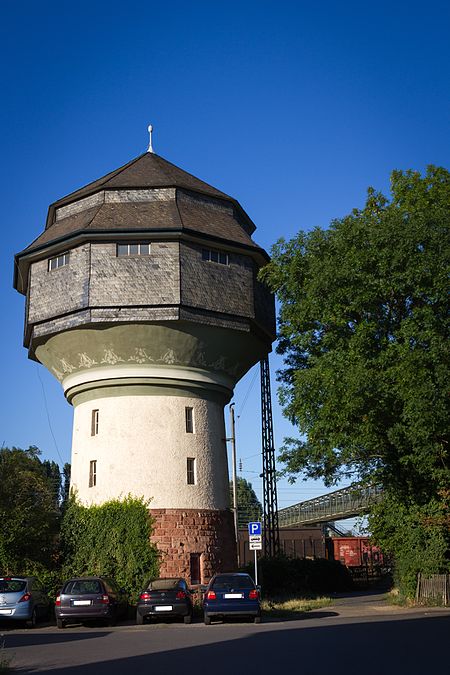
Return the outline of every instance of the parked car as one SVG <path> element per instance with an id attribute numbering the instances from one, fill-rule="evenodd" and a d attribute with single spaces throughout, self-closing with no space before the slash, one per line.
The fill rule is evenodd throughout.
<path id="1" fill-rule="evenodd" d="M 25 621 L 29 627 L 34 627 L 39 619 L 48 618 L 50 609 L 50 602 L 46 592 L 41 583 L 36 577 L 14 576 L 4 576 L 0 578 L 0 619 Z"/>
<path id="2" fill-rule="evenodd" d="M 105 620 L 108 625 L 114 625 L 118 618 L 126 614 L 128 605 L 128 598 L 124 589 L 120 589 L 112 579 L 100 577 L 78 577 L 66 581 L 56 598 L 55 611 L 57 627 L 63 629 L 67 623 L 81 623 L 88 620 L 99 619 Z"/>
<path id="3" fill-rule="evenodd" d="M 256 623 L 261 623 L 261 613 L 260 594 L 251 577 L 244 573 L 225 573 L 215 575 L 208 584 L 203 598 L 204 620 L 205 625 L 210 625 L 213 619 L 223 619 L 227 617 L 238 617 L 247 616 Z"/>
<path id="4" fill-rule="evenodd" d="M 189 624 L 192 622 L 193 610 L 193 604 L 191 592 L 184 578 L 162 578 L 151 580 L 147 583 L 145 588 L 140 594 L 137 604 L 136 623 L 142 625 L 146 619 L 149 620 L 155 616 L 174 617 L 183 618 L 185 624 Z"/>

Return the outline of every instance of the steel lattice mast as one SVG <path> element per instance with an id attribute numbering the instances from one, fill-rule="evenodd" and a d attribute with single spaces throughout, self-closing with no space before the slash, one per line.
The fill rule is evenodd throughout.
<path id="1" fill-rule="evenodd" d="M 273 557 L 279 554 L 280 546 L 277 501 L 275 455 L 273 432 L 269 361 L 267 357 L 260 361 L 261 377 L 261 401 L 262 425 L 263 499 L 264 517 L 263 530 L 264 556 Z"/>

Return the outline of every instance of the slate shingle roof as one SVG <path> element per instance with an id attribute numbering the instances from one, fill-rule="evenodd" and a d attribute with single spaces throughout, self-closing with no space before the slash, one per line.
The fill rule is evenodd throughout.
<path id="1" fill-rule="evenodd" d="M 28 252 L 57 239 L 82 230 L 100 231 L 129 229 L 134 230 L 183 227 L 258 248 L 249 235 L 254 231 L 255 226 L 236 200 L 172 164 L 154 153 L 146 153 L 136 158 L 129 163 L 53 203 L 50 207 L 45 231 L 22 252 Z M 104 190 L 137 189 L 149 188 L 178 188 L 176 201 L 165 201 L 103 204 L 69 216 L 56 220 L 55 216 L 56 210 Z M 180 193 L 186 191 L 224 202 L 234 209 L 235 216 L 208 208 L 207 199 L 202 203 L 201 198 L 195 204 L 179 197 Z"/>
<path id="2" fill-rule="evenodd" d="M 256 227 L 236 200 L 174 165 L 156 154 L 147 152 L 112 172 L 53 203 L 50 207 L 45 230 L 25 249 L 16 256 L 16 264 L 25 255 L 39 250 L 53 243 L 63 243 L 67 238 L 78 235 L 128 233 L 139 232 L 140 236 L 147 231 L 151 235 L 152 231 L 187 231 L 222 241 L 231 245 L 243 246 L 267 257 L 265 253 L 250 237 Z M 63 208 L 104 191 L 159 189 L 173 188 L 173 198 L 150 201 L 135 201 L 119 202 L 106 200 L 90 207 L 85 203 L 85 210 L 65 216 Z M 92 197 L 94 204 L 97 197 Z"/>
<path id="3" fill-rule="evenodd" d="M 203 193 L 211 196 L 231 200 L 229 196 L 169 162 L 155 153 L 146 152 L 123 166 L 57 201 L 52 205 L 57 207 L 63 204 L 75 201 L 95 192 L 102 188 L 108 189 L 158 187 L 182 187 Z"/>

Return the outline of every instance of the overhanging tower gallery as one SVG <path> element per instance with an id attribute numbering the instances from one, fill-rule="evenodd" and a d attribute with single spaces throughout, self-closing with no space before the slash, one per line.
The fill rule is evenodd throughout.
<path id="1" fill-rule="evenodd" d="M 215 571 L 235 568 L 236 555 L 229 495 L 224 406 L 229 402 L 236 382 L 270 350 L 274 335 L 274 297 L 257 281 L 257 270 L 269 260 L 266 253 L 251 238 L 255 226 L 237 201 L 151 152 L 151 151 L 50 205 L 44 233 L 16 257 L 15 288 L 26 296 L 25 343 L 31 358 L 40 362 L 61 382 L 67 401 L 74 406 L 71 486 L 76 489 L 80 502 L 96 505 L 130 493 L 150 500 L 150 509 L 155 521 L 154 540 L 161 551 L 161 575 L 184 575 L 193 583 L 208 579 Z"/>

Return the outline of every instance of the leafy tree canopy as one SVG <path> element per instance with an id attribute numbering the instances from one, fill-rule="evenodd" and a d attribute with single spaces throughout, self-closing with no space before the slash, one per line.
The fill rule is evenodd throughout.
<path id="1" fill-rule="evenodd" d="M 60 479 L 58 466 L 53 462 L 46 461 L 42 462 L 39 457 L 40 452 L 37 447 L 31 446 L 26 450 L 15 448 L 0 448 L 0 567 L 4 572 L 15 573 L 23 572 L 32 563 L 38 563 L 48 566 L 55 562 L 60 516 L 59 501 Z"/>
<path id="2" fill-rule="evenodd" d="M 239 527 L 247 527 L 248 522 L 259 521 L 261 520 L 263 509 L 261 504 L 253 489 L 252 484 L 242 477 L 237 477 L 236 483 L 237 489 L 238 519 L 238 523 Z M 233 500 L 232 488 L 233 486 L 232 481 L 230 481 L 230 487 L 231 503 Z"/>
<path id="3" fill-rule="evenodd" d="M 391 173 L 391 200 L 370 188 L 364 208 L 331 223 L 330 228 L 301 232 L 291 242 L 279 241 L 272 250 L 273 259 L 260 275 L 277 294 L 281 304 L 278 352 L 284 356 L 285 368 L 278 374 L 281 381 L 280 397 L 285 415 L 302 431 L 303 439 L 286 439 L 280 457 L 291 480 L 302 471 L 307 477 L 322 478 L 329 486 L 344 477 L 374 480 L 423 502 L 450 484 L 450 461 L 448 445 L 448 306 L 450 174 L 446 169 L 429 166 L 425 177 L 413 171 Z"/>

